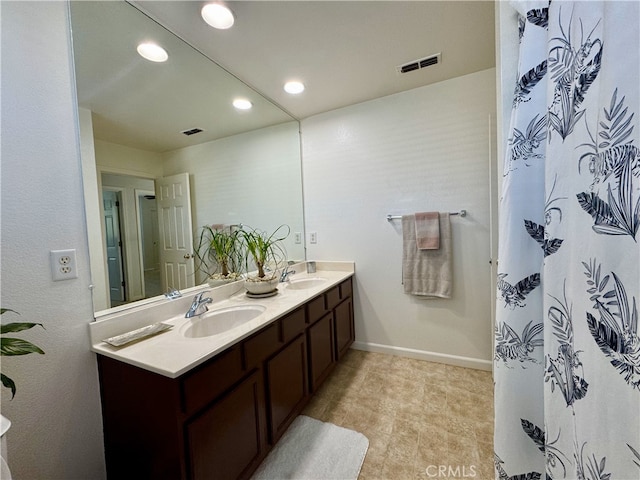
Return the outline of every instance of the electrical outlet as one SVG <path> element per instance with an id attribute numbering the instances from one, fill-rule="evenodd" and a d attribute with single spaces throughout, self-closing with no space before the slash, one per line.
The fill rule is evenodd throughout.
<path id="1" fill-rule="evenodd" d="M 316 244 L 317 242 L 317 232 L 310 232 L 310 243 L 312 244 Z"/>
<path id="2" fill-rule="evenodd" d="M 301 244 L 302 240 L 301 236 L 301 232 L 295 232 L 294 235 L 294 243 L 297 244 Z"/>
<path id="3" fill-rule="evenodd" d="M 50 250 L 50 257 L 51 267 L 52 273 L 52 277 L 54 281 L 68 280 L 69 279 L 77 278 L 76 257 L 76 249 L 70 249 L 68 250 Z"/>

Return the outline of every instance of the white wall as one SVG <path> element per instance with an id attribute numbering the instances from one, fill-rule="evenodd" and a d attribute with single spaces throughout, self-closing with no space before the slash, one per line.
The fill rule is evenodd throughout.
<path id="1" fill-rule="evenodd" d="M 356 343 L 361 348 L 385 351 L 480 368 L 490 368 L 492 327 L 491 304 L 489 181 L 495 118 L 495 68 L 444 82 L 311 117 L 302 122 L 305 221 L 307 233 L 317 232 L 318 244 L 308 244 L 307 259 L 354 260 L 356 264 Z M 385 215 L 430 211 L 455 211 L 466 208 L 470 214 L 466 218 L 452 217 L 454 264 L 453 299 L 424 299 L 404 294 L 401 283 L 402 232 L 399 221 L 388 222 Z"/>
<path id="2" fill-rule="evenodd" d="M 162 159 L 162 155 L 158 153 L 134 148 L 113 143 L 98 139 L 94 139 L 95 155 L 97 167 L 100 172 L 108 172 L 148 178 L 156 178 L 163 176 Z"/>
<path id="3" fill-rule="evenodd" d="M 109 282 L 107 270 L 104 266 L 106 262 L 106 251 L 105 238 L 103 234 L 103 207 L 101 187 L 96 162 L 93 132 L 92 114 L 90 110 L 83 108 L 78 108 L 79 133 L 81 154 L 81 165 L 83 183 L 88 243 L 90 262 L 90 268 L 93 287 L 93 301 L 94 311 L 104 310 L 110 306 L 109 293 Z"/>
<path id="4" fill-rule="evenodd" d="M 15 335 L 35 342 L 46 354 L 2 358 L 2 372 L 14 379 L 17 385 L 17 396 L 11 401 L 7 389 L 2 388 L 2 413 L 14 422 L 8 436 L 9 463 L 15 479 L 97 479 L 105 477 L 100 402 L 95 356 L 89 350 L 88 324 L 92 319 L 92 306 L 88 287 L 90 280 L 77 127 L 66 2 L 1 2 L 2 61 L 1 228 L 2 263 L 1 306 L 19 311 L 21 316 L 2 315 L 2 321 L 43 322 L 45 329 L 37 328 Z M 53 283 L 49 265 L 49 250 L 76 248 L 79 279 Z"/>

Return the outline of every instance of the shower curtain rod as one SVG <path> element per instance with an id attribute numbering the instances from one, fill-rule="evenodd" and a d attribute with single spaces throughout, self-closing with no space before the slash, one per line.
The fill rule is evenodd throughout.
<path id="1" fill-rule="evenodd" d="M 467 210 L 462 209 L 458 212 L 450 212 L 449 215 L 455 216 L 460 215 L 458 216 L 465 217 L 467 214 Z M 389 221 L 397 219 L 401 219 L 403 217 L 400 215 L 394 215 L 388 214 L 386 217 L 388 221 Z"/>

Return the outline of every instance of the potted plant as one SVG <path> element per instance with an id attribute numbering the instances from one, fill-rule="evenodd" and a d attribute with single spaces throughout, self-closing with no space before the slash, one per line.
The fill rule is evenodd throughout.
<path id="1" fill-rule="evenodd" d="M 32 343 L 22 339 L 5 337 L 5 333 L 13 333 L 33 328 L 35 325 L 44 326 L 39 323 L 9 323 L 7 324 L 2 324 L 0 328 L 0 332 L 2 336 L 0 340 L 1 344 L 0 354 L 3 356 L 13 356 L 24 355 L 32 353 L 44 354 L 45 352 Z M 0 375 L 3 386 L 10 389 L 12 393 L 12 400 L 16 392 L 16 386 L 14 381 L 3 373 Z M 0 308 L 0 315 L 9 312 L 18 313 L 10 309 Z"/>
<path id="2" fill-rule="evenodd" d="M 250 295 L 264 295 L 275 294 L 279 280 L 278 272 L 286 263 L 286 253 L 281 243 L 290 234 L 290 228 L 286 225 L 282 225 L 270 234 L 256 229 L 249 229 L 243 228 L 242 232 L 243 244 L 245 255 L 245 267 L 248 273 L 251 267 L 257 268 L 252 274 L 247 273 L 245 280 L 245 288 Z"/>
<path id="3" fill-rule="evenodd" d="M 241 268 L 243 255 L 242 254 L 239 235 L 241 231 L 230 227 L 223 227 L 215 225 L 206 225 L 202 227 L 198 245 L 194 252 L 198 261 L 198 269 L 206 273 L 208 284 L 212 287 L 241 279 L 240 267 Z"/>

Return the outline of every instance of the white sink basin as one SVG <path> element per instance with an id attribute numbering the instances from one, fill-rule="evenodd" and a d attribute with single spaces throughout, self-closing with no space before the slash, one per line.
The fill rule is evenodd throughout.
<path id="1" fill-rule="evenodd" d="M 314 277 L 308 277 L 310 278 L 305 278 L 294 280 L 290 280 L 287 284 L 287 288 L 297 290 L 303 290 L 315 287 L 320 285 L 326 282 L 326 279 L 322 278 Z"/>
<path id="2" fill-rule="evenodd" d="M 241 305 L 213 310 L 205 313 L 196 318 L 190 326 L 183 331 L 183 336 L 190 338 L 200 338 L 220 334 L 237 327 L 257 317 L 265 311 L 266 307 L 259 305 L 248 304 L 250 305 Z"/>

